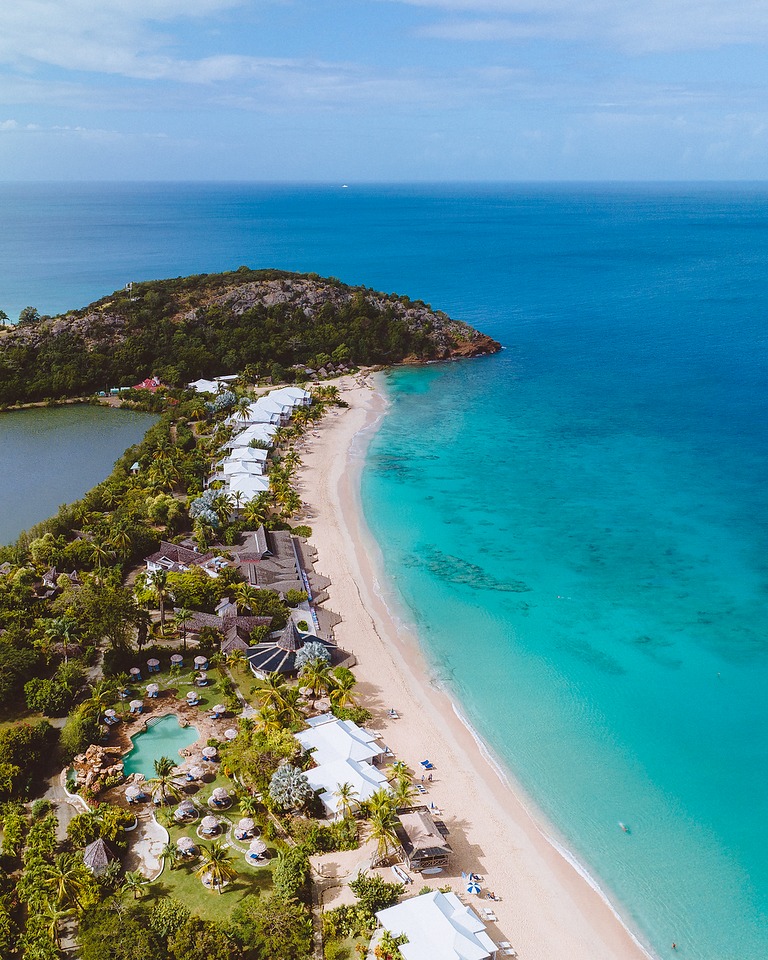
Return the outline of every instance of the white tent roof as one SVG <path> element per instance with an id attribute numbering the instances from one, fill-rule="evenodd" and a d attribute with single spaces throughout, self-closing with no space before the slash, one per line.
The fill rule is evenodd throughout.
<path id="1" fill-rule="evenodd" d="M 390 789 L 385 775 L 376 768 L 367 763 L 363 763 L 349 759 L 322 764 L 305 772 L 309 783 L 316 792 L 322 790 L 321 799 L 328 810 L 335 815 L 338 808 L 338 799 L 335 795 L 340 784 L 349 783 L 353 786 L 356 801 L 367 801 L 379 788 Z"/>
<path id="2" fill-rule="evenodd" d="M 394 936 L 406 935 L 408 942 L 399 948 L 404 960 L 486 960 L 495 954 L 497 947 L 485 931 L 485 925 L 470 908 L 461 903 L 456 894 L 435 892 L 411 898 L 375 914 L 384 928 Z"/>
<path id="3" fill-rule="evenodd" d="M 358 761 L 370 761 L 384 752 L 382 747 L 376 744 L 376 738 L 370 733 L 351 721 L 335 719 L 295 734 L 296 738 L 305 750 L 314 750 L 313 759 L 319 765 L 349 758 Z"/>

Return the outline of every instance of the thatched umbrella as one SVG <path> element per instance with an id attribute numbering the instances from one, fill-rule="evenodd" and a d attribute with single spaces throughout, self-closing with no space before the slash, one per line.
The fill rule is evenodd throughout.
<path id="1" fill-rule="evenodd" d="M 267 850 L 267 844 L 262 840 L 257 838 L 257 839 L 252 840 L 249 846 L 249 856 L 255 858 L 261 857 Z"/>
<path id="2" fill-rule="evenodd" d="M 194 691 L 188 691 L 186 695 L 187 702 L 194 703 L 198 698 L 198 694 Z"/>
<path id="3" fill-rule="evenodd" d="M 142 798 L 148 797 L 141 785 L 134 783 L 128 785 L 125 791 L 125 795 L 127 800 L 132 803 L 137 801 Z"/>
<path id="4" fill-rule="evenodd" d="M 129 669 L 129 674 L 132 680 L 141 680 L 141 672 L 138 667 L 134 667 Z"/>
<path id="5" fill-rule="evenodd" d="M 143 700 L 133 699 L 135 700 L 130 701 L 129 708 L 132 713 L 136 712 L 140 712 L 143 708 Z"/>
<path id="6" fill-rule="evenodd" d="M 146 688 L 147 695 L 151 698 L 157 697 L 160 689 L 158 683 L 149 683 Z"/>
<path id="7" fill-rule="evenodd" d="M 238 734 L 237 729 L 233 728 L 228 728 L 224 733 L 225 738 L 228 740 L 232 740 L 236 738 Z"/>
<path id="8" fill-rule="evenodd" d="M 116 713 L 115 709 L 110 708 L 105 711 L 105 717 L 111 719 L 115 718 L 117 714 Z"/>
<path id="9" fill-rule="evenodd" d="M 201 821 L 200 830 L 203 834 L 207 834 L 211 835 L 217 832 L 219 828 L 219 820 L 215 817 L 211 816 L 207 816 Z"/>
<path id="10" fill-rule="evenodd" d="M 111 862 L 117 859 L 116 855 L 101 837 L 85 847 L 82 855 L 84 864 L 94 875 L 98 876 L 104 873 Z"/>
<path id="11" fill-rule="evenodd" d="M 228 791 L 222 787 L 216 787 L 211 794 L 210 802 L 217 806 L 227 805 L 232 801 Z"/>
<path id="12" fill-rule="evenodd" d="M 197 847 L 193 839 L 187 836 L 183 836 L 178 839 L 176 846 L 179 853 L 183 856 L 189 856 L 196 852 Z"/>
<path id="13" fill-rule="evenodd" d="M 194 658 L 194 665 L 196 669 L 201 670 L 205 670 L 208 665 L 208 661 L 206 657 L 202 656 L 198 656 Z"/>
<path id="14" fill-rule="evenodd" d="M 192 781 L 201 779 L 203 777 L 204 773 L 203 769 L 198 766 L 193 766 L 188 769 L 186 773 L 187 779 Z"/>
<path id="15" fill-rule="evenodd" d="M 195 679 L 195 683 L 200 686 L 204 686 L 208 684 L 208 677 L 206 671 L 200 671 L 197 675 Z"/>
<path id="16" fill-rule="evenodd" d="M 217 751 L 215 747 L 211 746 L 207 746 L 202 749 L 202 754 L 205 759 L 210 760 L 214 760 L 217 756 Z"/>
<path id="17" fill-rule="evenodd" d="M 170 663 L 172 667 L 175 667 L 183 665 L 183 657 L 178 654 L 173 654 L 170 659 Z"/>
<path id="18" fill-rule="evenodd" d="M 226 707 L 221 704 L 217 704 L 212 708 L 212 712 L 216 715 L 222 714 L 226 711 Z"/>
<path id="19" fill-rule="evenodd" d="M 178 806 L 174 812 L 174 818 L 178 821 L 188 820 L 194 817 L 197 812 L 197 808 L 191 800 L 183 800 Z"/>
<path id="20" fill-rule="evenodd" d="M 235 829 L 236 836 L 240 839 L 245 839 L 248 835 L 252 834 L 255 828 L 255 821 L 251 818 L 247 817 L 241 819 L 238 823 Z"/>
<path id="21" fill-rule="evenodd" d="M 147 660 L 147 666 L 150 672 L 155 672 L 159 669 L 160 665 L 160 661 L 155 658 L 151 658 Z"/>

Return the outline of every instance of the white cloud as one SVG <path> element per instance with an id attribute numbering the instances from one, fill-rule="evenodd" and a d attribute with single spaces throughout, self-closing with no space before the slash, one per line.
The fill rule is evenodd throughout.
<path id="1" fill-rule="evenodd" d="M 423 28 L 422 35 L 463 41 L 537 39 L 594 42 L 615 46 L 629 52 L 638 53 L 692 49 L 710 49 L 737 44 L 763 44 L 768 42 L 768 3 L 764 0 L 388 0 L 393 2 L 434 9 L 442 14 L 443 18 Z"/>

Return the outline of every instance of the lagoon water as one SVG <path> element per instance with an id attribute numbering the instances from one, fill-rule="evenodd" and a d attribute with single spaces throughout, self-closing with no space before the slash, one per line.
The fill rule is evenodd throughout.
<path id="1" fill-rule="evenodd" d="M 467 717 L 542 810 L 553 834 L 596 879 L 655 951 L 701 960 L 760 960 L 768 955 L 768 639 L 766 540 L 768 305 L 768 189 L 761 187 L 668 186 L 302 187 L 183 185 L 0 185 L 0 215 L 9 228 L 0 237 L 0 305 L 9 313 L 29 303 L 46 313 L 82 304 L 131 280 L 248 265 L 314 271 L 424 299 L 500 338 L 507 349 L 495 358 L 396 372 L 388 377 L 391 408 L 371 446 L 362 491 L 367 519 L 383 550 L 389 590 L 418 627 L 434 676 L 452 690 Z"/>
<path id="2" fill-rule="evenodd" d="M 0 488 L 0 544 L 12 543 L 22 531 L 55 514 L 61 504 L 73 502 L 110 474 L 114 463 L 128 447 L 140 441 L 146 431 L 157 419 L 154 415 L 85 405 L 74 405 L 55 408 L 38 408 L 0 413 L 0 469 L 2 473 Z"/>

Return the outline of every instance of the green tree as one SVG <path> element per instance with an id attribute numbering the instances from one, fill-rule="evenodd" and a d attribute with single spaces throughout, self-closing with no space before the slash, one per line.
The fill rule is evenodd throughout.
<path id="1" fill-rule="evenodd" d="M 369 917 L 374 917 L 376 913 L 395 905 L 404 891 L 403 885 L 399 883 L 389 883 L 377 874 L 366 874 L 361 871 L 357 874 L 357 878 L 348 884 L 357 899 L 360 907 Z"/>
<path id="2" fill-rule="evenodd" d="M 235 879 L 237 873 L 232 863 L 232 856 L 221 841 L 214 841 L 209 845 L 201 845 L 201 862 L 194 874 L 201 879 L 208 877 L 211 889 L 215 889 L 220 895 L 223 891 L 223 886 L 225 882 Z"/>
<path id="3" fill-rule="evenodd" d="M 220 924 L 197 917 L 191 917 L 168 938 L 168 952 L 169 960 L 241 960 L 242 952 L 236 942 Z"/>
<path id="4" fill-rule="evenodd" d="M 305 960 L 311 953 L 312 929 L 310 914 L 306 906 L 296 901 L 287 901 L 276 895 L 264 898 L 248 895 L 239 902 L 232 915 L 232 928 L 238 939 L 256 960 Z"/>
<path id="5" fill-rule="evenodd" d="M 127 871 L 123 880 L 122 890 L 126 892 L 132 892 L 134 899 L 139 899 L 148 884 L 147 878 L 139 871 Z"/>
<path id="6" fill-rule="evenodd" d="M 275 894 L 285 900 L 298 898 L 306 901 L 308 896 L 309 872 L 310 868 L 308 856 L 300 847 L 292 847 L 287 849 L 279 851 L 273 873 L 273 881 Z"/>

